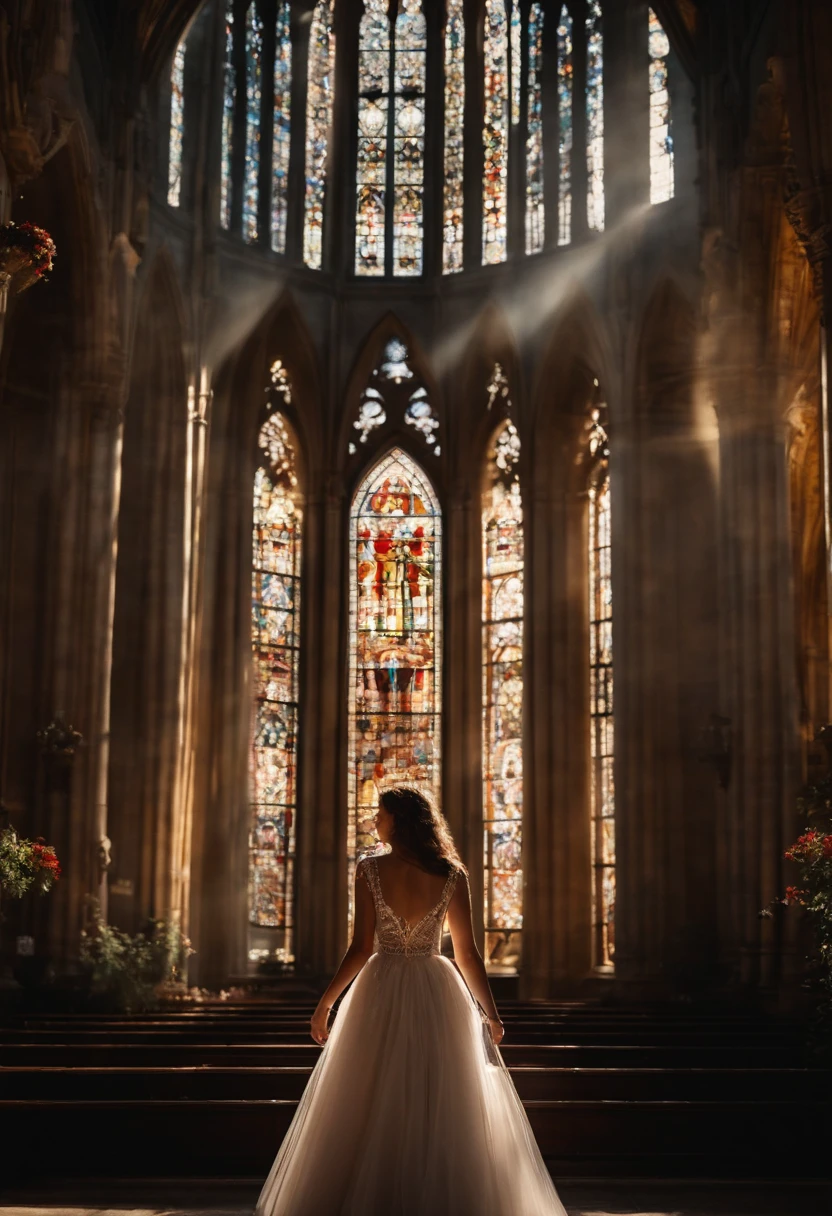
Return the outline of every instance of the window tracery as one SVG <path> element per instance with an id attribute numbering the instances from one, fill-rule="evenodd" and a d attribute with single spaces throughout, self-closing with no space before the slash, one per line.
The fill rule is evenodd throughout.
<path id="1" fill-rule="evenodd" d="M 441 654 L 441 510 L 424 471 L 400 449 L 395 449 L 366 475 L 354 496 L 350 521 L 350 568 L 348 834 L 348 887 L 351 892 L 356 860 L 378 848 L 373 819 L 377 803 L 377 783 L 392 780 L 418 782 L 436 797 L 440 786 Z"/>
<path id="2" fill-rule="evenodd" d="M 184 128 L 184 80 L 186 41 L 183 37 L 177 46 L 171 68 L 170 82 L 171 94 L 168 163 L 168 184 L 167 201 L 170 206 L 179 206 L 181 193 Z"/>
<path id="3" fill-rule="evenodd" d="M 650 200 L 652 204 L 664 202 L 674 197 L 674 152 L 671 115 L 671 106 L 668 85 L 668 65 L 667 60 L 670 50 L 669 40 L 654 10 L 650 7 L 648 32 L 650 115 Z"/>
<path id="4" fill-rule="evenodd" d="M 371 433 L 384 425 L 391 413 L 419 433 L 430 450 L 438 457 L 441 453 L 439 441 L 440 421 L 434 409 L 425 386 L 417 383 L 402 393 L 385 388 L 385 385 L 398 386 L 416 380 L 406 344 L 398 337 L 391 337 L 386 344 L 379 361 L 362 393 L 356 418 L 353 422 L 353 430 L 358 432 L 357 443 L 364 444 Z M 357 452 L 356 439 L 348 444 L 348 453 L 353 456 Z"/>
<path id="5" fill-rule="evenodd" d="M 493 437 L 488 454 L 482 508 L 483 562 L 483 766 L 484 788 L 484 877 L 486 960 L 491 971 L 515 971 L 520 964 L 523 915 L 522 895 L 523 731 L 524 546 L 522 501 L 518 469 L 521 449 L 519 436 L 510 416 L 503 420 Z M 489 387 L 489 409 L 506 380 L 498 364 Z M 510 409 L 510 401 L 506 395 L 504 408 Z"/>
<path id="6" fill-rule="evenodd" d="M 591 408 L 588 429 L 588 446 L 590 466 L 588 493 L 589 525 L 588 534 L 589 604 L 590 649 L 589 656 L 590 700 L 591 779 L 590 792 L 593 950 L 595 965 L 607 967 L 613 965 L 615 944 L 615 805 L 614 758 L 613 613 L 611 567 L 611 506 L 609 468 L 610 451 L 606 405 L 598 403 Z"/>
<path id="7" fill-rule="evenodd" d="M 599 0 L 588 0 L 585 23 L 586 39 L 586 141 L 587 169 L 587 218 L 589 229 L 600 232 L 604 230 L 605 220 L 604 175 L 604 114 L 602 10 Z"/>
<path id="8" fill-rule="evenodd" d="M 305 170 L 306 188 L 304 206 L 303 261 L 314 270 L 322 267 L 324 211 L 327 183 L 328 146 L 334 96 L 335 38 L 333 27 L 334 0 L 318 0 L 313 13 L 310 30 L 307 93 Z"/>
<path id="9" fill-rule="evenodd" d="M 296 450 L 283 413 L 276 408 L 263 423 L 257 440 L 262 459 L 254 478 L 253 511 L 252 618 L 253 701 L 252 741 L 250 754 L 251 820 L 249 851 L 249 922 L 258 928 L 284 930 L 276 951 L 254 950 L 254 957 L 270 953 L 285 963 L 293 960 L 293 912 L 297 795 L 297 762 L 302 508 L 298 486 Z M 269 404 L 290 401 L 291 393 L 283 365 L 277 360 L 270 371 Z"/>

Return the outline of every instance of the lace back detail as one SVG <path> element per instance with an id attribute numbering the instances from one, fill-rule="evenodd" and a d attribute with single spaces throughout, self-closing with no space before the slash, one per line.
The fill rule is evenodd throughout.
<path id="1" fill-rule="evenodd" d="M 433 909 L 411 926 L 385 903 L 378 875 L 376 858 L 370 856 L 361 862 L 359 868 L 371 890 L 376 912 L 376 935 L 380 952 L 407 955 L 427 955 L 440 953 L 442 925 L 458 879 L 458 870 L 452 870 L 447 879 L 440 899 Z"/>

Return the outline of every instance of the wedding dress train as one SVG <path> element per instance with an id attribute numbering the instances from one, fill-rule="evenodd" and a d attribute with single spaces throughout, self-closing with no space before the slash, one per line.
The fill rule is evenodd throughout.
<path id="1" fill-rule="evenodd" d="M 451 872 L 438 905 L 413 927 L 401 919 L 384 902 L 374 857 L 360 862 L 358 871 L 371 888 L 376 914 L 376 949 L 346 995 L 257 1203 L 256 1216 L 566 1216 L 541 1156 L 517 1092 L 497 1048 L 487 1048 L 477 1007 L 455 966 L 439 953 L 442 925 L 459 873 Z"/>

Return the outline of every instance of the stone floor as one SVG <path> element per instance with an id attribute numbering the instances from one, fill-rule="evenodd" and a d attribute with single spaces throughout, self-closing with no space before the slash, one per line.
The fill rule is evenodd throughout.
<path id="1" fill-rule="evenodd" d="M 625 1182 L 597 1184 L 573 1182 L 561 1184 L 559 1191 L 570 1216 L 763 1216 L 830 1216 L 832 1212 L 832 1183 L 786 1184 L 779 1183 L 665 1182 Z M 91 1180 L 57 1183 L 24 1192 L 0 1191 L 0 1215 L 5 1216 L 119 1216 L 251 1216 L 258 1189 L 255 1184 L 198 1181 L 194 1184 L 144 1181 L 124 1183 Z"/>

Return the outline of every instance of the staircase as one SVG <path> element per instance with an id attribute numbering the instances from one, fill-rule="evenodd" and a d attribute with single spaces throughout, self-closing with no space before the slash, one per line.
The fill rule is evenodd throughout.
<path id="1" fill-rule="evenodd" d="M 506 1033 L 502 1051 L 554 1178 L 805 1178 L 823 1156 L 810 1148 L 832 1142 L 832 1072 L 809 1067 L 797 1025 L 740 1013 L 609 1007 L 584 1002 L 502 1002 Z M 53 1177 L 259 1178 L 265 1176 L 320 1051 L 307 1035 L 312 1006 L 308 998 L 211 1004 L 134 1017 L 81 1014 L 32 1014 L 8 1020 L 0 1031 L 0 1117 L 3 1127 L 5 1180 Z"/>

